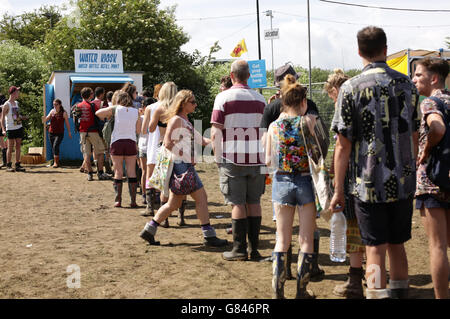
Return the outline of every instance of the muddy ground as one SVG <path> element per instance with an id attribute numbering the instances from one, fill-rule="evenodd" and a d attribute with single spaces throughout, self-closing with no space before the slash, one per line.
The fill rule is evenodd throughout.
<path id="1" fill-rule="evenodd" d="M 124 208 L 113 208 L 113 190 L 111 181 L 87 181 L 86 175 L 79 172 L 78 167 L 50 168 L 43 165 L 26 166 L 26 173 L 9 173 L 4 169 L 0 170 L 1 190 L 0 199 L 0 298 L 222 298 L 271 298 L 271 262 L 227 262 L 222 259 L 223 249 L 207 248 L 202 245 L 202 235 L 198 221 L 195 216 L 194 203 L 190 197 L 186 213 L 187 227 L 178 227 L 176 212 L 169 218 L 170 228 L 158 230 L 157 240 L 161 241 L 161 246 L 149 246 L 138 236 L 148 219 L 139 215 L 145 208 L 137 209 L 125 208 L 130 204 L 127 188 L 124 183 Z M 409 263 L 411 298 L 434 298 L 429 270 L 428 243 L 417 210 L 413 219 L 412 239 L 406 245 Z M 207 191 L 212 225 L 216 228 L 218 236 L 232 241 L 232 236 L 226 233 L 226 228 L 231 222 L 231 207 L 223 205 L 223 199 L 219 188 L 217 170 L 214 164 L 198 164 L 197 169 Z M 313 282 L 309 285 L 319 299 L 336 298 L 332 293 L 334 286 L 345 281 L 349 263 L 338 264 L 330 261 L 328 253 L 330 231 L 326 222 L 319 218 L 318 223 L 321 235 L 319 263 L 326 273 L 325 278 L 319 282 Z M 272 219 L 271 200 L 271 189 L 269 185 L 262 199 L 263 213 L 260 248 L 261 255 L 270 256 L 275 242 L 275 225 Z M 296 282 L 287 280 L 285 291 L 287 298 L 295 298 Z M 70 280 L 79 266 L 80 288 L 68 288 L 68 283 L 77 284 L 76 280 Z M 294 261 L 297 257 L 298 242 L 294 238 Z M 296 216 L 294 233 L 298 235 L 298 221 Z M 76 265 L 67 272 L 69 265 Z"/>

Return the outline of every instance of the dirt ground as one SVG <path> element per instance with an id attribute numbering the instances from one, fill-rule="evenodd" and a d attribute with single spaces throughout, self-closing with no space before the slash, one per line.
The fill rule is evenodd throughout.
<path id="1" fill-rule="evenodd" d="M 159 228 L 156 238 L 161 242 L 161 246 L 149 246 L 138 236 L 148 219 L 139 215 L 145 208 L 136 209 L 125 208 L 129 205 L 128 186 L 124 185 L 123 208 L 113 208 L 113 189 L 111 181 L 98 181 L 88 182 L 85 174 L 80 173 L 77 167 L 49 168 L 43 165 L 28 166 L 25 173 L 9 173 L 4 169 L 0 170 L 1 189 L 0 196 L 0 298 L 161 298 L 165 299 L 218 298 L 247 298 L 270 299 L 272 265 L 268 262 L 227 262 L 222 259 L 222 252 L 230 249 L 231 244 L 225 249 L 207 248 L 202 245 L 202 234 L 194 209 L 194 202 L 189 198 L 186 214 L 187 227 L 177 227 L 177 212 L 169 218 L 170 228 Z M 434 298 L 429 268 L 427 239 L 418 212 L 414 212 L 412 239 L 406 245 L 409 262 L 411 298 Z M 212 164 L 198 164 L 197 169 L 207 191 L 212 225 L 216 228 L 218 236 L 232 241 L 232 236 L 226 234 L 226 228 L 231 222 L 231 208 L 224 205 L 218 182 L 217 168 Z M 330 232 L 327 223 L 319 218 L 318 223 L 321 235 L 319 262 L 326 274 L 322 281 L 310 283 L 310 287 L 320 299 L 337 298 L 331 293 L 334 286 L 345 281 L 349 263 L 338 264 L 331 262 L 328 253 Z M 275 225 L 272 219 L 270 185 L 262 197 L 263 217 L 260 240 L 260 252 L 265 256 L 270 256 L 275 242 Z M 68 288 L 67 281 L 72 272 L 67 272 L 68 265 L 78 265 L 80 273 L 80 288 Z M 287 298 L 295 298 L 296 281 L 286 281 L 285 293 Z M 298 248 L 297 237 L 293 237 L 295 262 Z M 294 233 L 298 235 L 298 221 L 296 216 Z M 137 201 L 142 204 L 140 194 Z"/>

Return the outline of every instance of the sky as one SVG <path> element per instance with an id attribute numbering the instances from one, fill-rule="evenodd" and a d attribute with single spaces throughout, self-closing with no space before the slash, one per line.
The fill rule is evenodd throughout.
<path id="1" fill-rule="evenodd" d="M 446 0 L 419 1 L 415 0 L 339 0 L 343 2 L 364 5 L 406 9 L 447 10 L 447 12 L 426 12 L 387 10 L 340 5 L 316 0 L 310 0 L 311 66 L 328 69 L 341 68 L 345 70 L 361 67 L 361 60 L 357 53 L 356 33 L 368 24 L 381 27 L 385 30 L 388 40 L 388 55 L 407 48 L 433 50 L 446 47 L 445 38 L 450 36 L 450 2 Z M 256 0 L 161 0 L 160 8 L 176 5 L 176 12 L 177 23 L 190 38 L 189 42 L 183 46 L 181 50 L 191 53 L 197 48 L 203 55 L 208 55 L 210 47 L 217 41 L 222 49 L 213 55 L 216 59 L 229 59 L 231 51 L 244 38 L 248 51 L 240 57 L 249 60 L 259 60 Z M 270 18 L 265 12 L 272 10 L 272 26 L 279 29 L 279 39 L 273 40 L 274 69 L 288 62 L 307 68 L 309 64 L 308 43 L 307 0 L 259 0 L 259 10 L 261 58 L 265 60 L 267 70 L 272 69 L 272 55 L 271 40 L 264 40 L 264 30 L 270 30 Z M 0 0 L 0 15 L 6 11 L 19 14 L 25 11 L 30 11 L 43 5 L 70 3 L 66 0 L 27 0 L 23 1 Z"/>

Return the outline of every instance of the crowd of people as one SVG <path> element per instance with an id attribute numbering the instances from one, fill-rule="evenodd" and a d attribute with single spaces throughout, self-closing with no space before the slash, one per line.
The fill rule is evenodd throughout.
<path id="1" fill-rule="evenodd" d="M 218 237 L 209 217 L 207 192 L 196 171 L 195 143 L 204 146 L 211 145 L 217 165 L 220 190 L 231 210 L 232 249 L 221 254 L 223 259 L 229 261 L 264 260 L 258 250 L 262 218 L 261 199 L 266 187 L 266 168 L 272 175 L 273 219 L 276 223 L 276 243 L 271 257 L 273 298 L 283 299 L 285 281 L 291 278 L 293 220 L 297 212 L 299 220 L 299 247 L 296 271 L 297 289 L 296 299 L 315 298 L 314 292 L 307 288 L 310 280 L 323 277 L 324 272 L 318 264 L 320 234 L 315 221 L 320 215 L 316 207 L 316 192 L 309 165 L 315 142 L 315 127 L 321 123 L 319 111 L 315 103 L 307 98 L 307 88 L 296 81 L 299 75 L 288 70 L 276 77 L 279 91 L 267 101 L 262 95 L 248 86 L 249 66 L 245 60 L 237 60 L 231 64 L 230 75 L 223 78 L 212 109 L 210 139 L 195 130 L 188 117 L 197 107 L 194 92 L 180 89 L 172 81 L 156 85 L 153 95 L 138 96 L 135 85 L 128 83 L 119 91 L 105 93 L 103 88 L 81 90 L 82 101 L 74 107 L 84 160 L 81 170 L 87 173 L 89 182 L 93 180 L 92 158 L 96 166 L 99 180 L 112 179 L 115 196 L 114 207 L 122 207 L 122 185 L 126 175 L 132 207 L 139 207 L 135 200 L 139 183 L 146 208 L 142 215 L 152 217 L 139 235 L 152 246 L 160 243 L 155 239 L 159 226 L 169 227 L 168 218 L 174 210 L 179 210 L 179 225 L 184 225 L 184 212 L 187 194 L 193 198 L 205 245 L 219 247 L 228 246 L 228 241 Z M 350 261 L 348 280 L 334 288 L 334 295 L 354 299 L 408 298 L 408 260 L 404 245 L 411 237 L 413 201 L 420 212 L 429 241 L 431 274 L 436 298 L 448 298 L 449 267 L 447 250 L 450 245 L 450 175 L 446 185 L 433 184 L 428 173 L 429 157 L 438 146 L 449 152 L 450 145 L 440 142 L 449 131 L 450 92 L 444 87 L 450 68 L 447 60 L 428 58 L 419 61 L 413 79 L 390 68 L 387 64 L 387 41 L 385 32 L 377 27 L 366 27 L 357 33 L 358 49 L 363 65 L 362 73 L 352 78 L 339 69 L 331 73 L 323 89 L 336 105 L 331 128 L 336 142 L 330 169 L 334 191 L 329 208 L 333 213 L 343 211 L 347 221 L 347 251 Z M 2 103 L 1 133 L 7 137 L 8 145 L 1 144 L 4 164 L 9 171 L 25 171 L 20 164 L 20 150 L 23 131 L 18 101 L 20 88 L 14 86 L 9 89 L 10 98 Z M 60 167 L 59 147 L 64 136 L 64 123 L 71 137 L 68 116 L 59 100 L 54 100 L 54 108 L 42 120 L 50 123 L 48 130 L 54 156 L 54 167 Z M 170 193 L 155 188 L 150 181 L 164 152 L 169 152 L 173 167 L 169 177 Z M 114 124 L 110 140 L 101 136 L 102 125 Z M 15 168 L 11 167 L 11 156 L 14 146 L 16 150 Z M 389 257 L 389 282 L 386 271 L 386 253 Z M 426 97 L 420 104 L 419 95 Z M 114 171 L 109 167 L 111 157 Z M 364 279 L 367 285 L 364 295 Z"/>

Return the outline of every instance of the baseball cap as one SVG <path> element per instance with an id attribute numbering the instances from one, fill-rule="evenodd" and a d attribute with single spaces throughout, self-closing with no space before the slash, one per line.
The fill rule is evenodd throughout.
<path id="1" fill-rule="evenodd" d="M 15 92 L 20 90 L 20 87 L 12 86 L 9 88 L 9 94 L 13 94 Z"/>
<path id="2" fill-rule="evenodd" d="M 292 74 L 295 78 L 296 80 L 300 77 L 300 73 L 295 72 L 295 70 L 290 61 L 284 65 L 280 67 L 275 70 L 274 78 L 275 78 L 274 84 L 278 87 L 280 87 L 281 83 L 284 79 L 284 77 L 288 74 Z"/>

